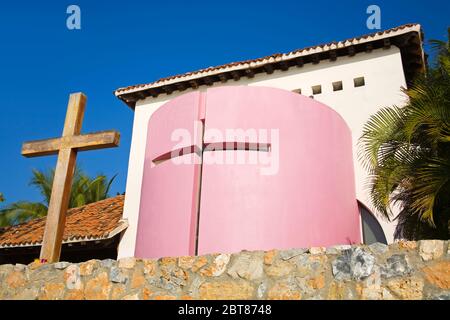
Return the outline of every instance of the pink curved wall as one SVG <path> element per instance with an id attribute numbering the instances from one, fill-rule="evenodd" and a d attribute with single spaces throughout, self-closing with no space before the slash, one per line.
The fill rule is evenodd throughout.
<path id="1" fill-rule="evenodd" d="M 360 222 L 355 193 L 350 130 L 340 116 L 330 108 L 309 98 L 280 89 L 259 87 L 239 87 L 212 88 L 203 93 L 197 92 L 184 95 L 172 100 L 157 110 L 149 122 L 148 135 L 136 248 L 135 256 L 143 258 L 223 252 L 234 252 L 242 250 L 262 250 L 355 243 L 360 243 Z M 194 136 L 194 120 L 203 120 L 205 124 L 204 142 L 199 134 L 190 144 L 202 147 L 204 143 L 218 142 L 207 132 L 222 132 L 224 137 L 227 129 L 264 130 L 268 133 L 253 138 L 247 137 L 244 142 L 271 144 L 271 150 L 265 155 L 271 158 L 273 167 L 277 168 L 275 174 L 263 176 L 262 169 L 270 167 L 267 163 L 221 164 L 195 163 L 176 165 L 171 160 L 155 165 L 151 162 L 159 156 L 179 147 L 179 141 L 171 141 L 171 133 L 178 128 L 184 128 Z M 204 157 L 225 155 L 223 159 L 240 156 L 248 157 L 261 151 L 242 150 L 206 151 Z M 190 153 L 182 156 L 198 160 L 202 155 Z M 270 134 L 272 129 L 278 130 L 278 136 Z"/>

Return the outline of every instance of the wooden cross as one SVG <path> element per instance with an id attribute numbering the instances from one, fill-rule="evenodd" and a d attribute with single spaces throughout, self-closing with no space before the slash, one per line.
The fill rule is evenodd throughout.
<path id="1" fill-rule="evenodd" d="M 53 183 L 47 217 L 42 246 L 41 248 L 40 259 L 50 263 L 59 261 L 61 250 L 66 214 L 69 204 L 73 176 L 75 167 L 77 151 L 82 151 L 114 147 L 119 146 L 120 134 L 115 131 L 106 131 L 88 134 L 80 134 L 85 108 L 87 97 L 82 93 L 70 94 L 62 137 L 51 139 L 28 142 L 24 143 L 22 149 L 22 155 L 26 157 L 34 157 L 58 154 L 57 163 Z"/>

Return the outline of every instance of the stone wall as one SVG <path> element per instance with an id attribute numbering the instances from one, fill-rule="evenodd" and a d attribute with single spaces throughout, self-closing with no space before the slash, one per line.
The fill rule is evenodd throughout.
<path id="1" fill-rule="evenodd" d="M 339 246 L 328 248 L 295 249 L 282 251 L 254 252 L 243 251 L 237 254 L 220 254 L 195 257 L 165 258 L 157 260 L 138 260 L 131 258 L 119 260 L 93 260 L 77 264 L 62 262 L 54 264 L 0 265 L 0 299 L 154 299 L 158 300 L 167 299 L 450 299 L 450 241 L 399 242 L 388 247 L 379 243 L 368 246 Z"/>

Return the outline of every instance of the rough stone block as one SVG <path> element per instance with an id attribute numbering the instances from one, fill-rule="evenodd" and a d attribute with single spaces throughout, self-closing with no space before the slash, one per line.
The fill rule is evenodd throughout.
<path id="1" fill-rule="evenodd" d="M 426 267 L 422 269 L 428 282 L 439 288 L 444 289 L 450 289 L 450 261 L 440 262 Z"/>
<path id="2" fill-rule="evenodd" d="M 420 255 L 424 261 L 434 260 L 435 259 L 439 258 L 443 255 L 444 251 L 444 241 L 440 240 L 421 240 L 419 243 L 419 249 Z"/>
<path id="3" fill-rule="evenodd" d="M 259 279 L 263 277 L 264 271 L 263 267 L 264 257 L 262 253 L 249 253 L 245 252 L 240 254 L 236 256 L 233 263 L 230 267 L 227 272 L 231 277 L 236 278 L 241 278 L 249 280 L 254 280 Z"/>
<path id="4" fill-rule="evenodd" d="M 129 258 L 124 258 L 119 260 L 118 262 L 118 266 L 121 268 L 127 269 L 131 269 L 135 267 L 136 263 L 136 259 L 132 257 L 127 257 Z"/>
<path id="5" fill-rule="evenodd" d="M 406 275 L 410 273 L 411 269 L 408 263 L 406 256 L 402 254 L 397 254 L 388 258 L 386 263 L 382 269 L 381 273 L 384 277 L 389 278 Z"/>
<path id="6" fill-rule="evenodd" d="M 422 279 L 415 277 L 409 278 L 400 278 L 389 281 L 387 285 L 388 289 L 397 297 L 401 299 L 408 300 L 417 300 L 422 299 L 423 295 L 423 291 L 424 283 Z"/>
<path id="7" fill-rule="evenodd" d="M 334 277 L 338 280 L 348 280 L 352 279 L 357 280 L 361 280 L 369 276 L 372 272 L 375 262 L 374 256 L 358 247 L 347 250 L 344 250 L 340 256 L 332 262 L 332 270 Z"/>
<path id="8" fill-rule="evenodd" d="M 70 264 L 71 263 L 65 262 L 58 262 L 54 264 L 54 268 L 58 270 L 63 270 L 67 268 Z"/>
<path id="9" fill-rule="evenodd" d="M 237 300 L 248 299 L 252 298 L 255 290 L 251 284 L 243 280 L 238 281 L 224 281 L 204 283 L 200 286 L 199 291 L 199 298 L 203 300 Z"/>

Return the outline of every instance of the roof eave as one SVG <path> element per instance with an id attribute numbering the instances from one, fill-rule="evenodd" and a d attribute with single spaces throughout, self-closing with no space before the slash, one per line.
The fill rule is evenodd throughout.
<path id="1" fill-rule="evenodd" d="M 226 82 L 233 79 L 237 81 L 242 77 L 252 77 L 257 73 L 265 72 L 270 73 L 277 69 L 286 70 L 294 66 L 301 67 L 307 63 L 318 63 L 322 60 L 328 59 L 333 60 L 340 56 L 353 55 L 358 52 L 370 51 L 376 48 L 395 45 L 403 49 L 409 45 L 415 46 L 415 53 L 409 58 L 410 52 L 402 52 L 402 58 L 418 65 L 412 69 L 425 69 L 425 58 L 422 46 L 422 32 L 420 24 L 409 24 L 373 34 L 318 46 L 297 50 L 284 54 L 277 54 L 262 58 L 233 63 L 221 66 L 209 68 L 163 79 L 148 84 L 116 89 L 113 93 L 133 109 L 137 101 L 142 100 L 150 96 L 155 97 L 161 94 L 170 94 L 175 91 L 183 91 L 189 88 L 195 89 L 202 85 L 210 86 L 215 82 Z M 411 77 L 405 68 L 405 76 L 409 82 Z"/>
<path id="2" fill-rule="evenodd" d="M 112 238 L 118 234 L 124 231 L 129 225 L 127 219 L 122 219 L 120 225 L 106 235 L 97 237 L 93 236 L 83 237 L 72 237 L 69 239 L 63 241 L 62 244 L 70 244 L 84 242 L 89 242 L 107 240 Z M 4 244 L 0 245 L 0 249 L 28 248 L 33 247 L 39 247 L 42 245 L 42 241 L 38 242 L 32 243 L 8 244 Z"/>

